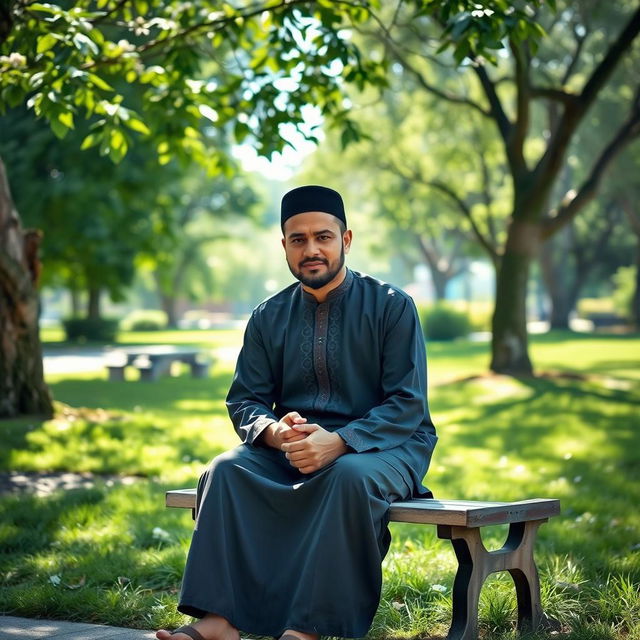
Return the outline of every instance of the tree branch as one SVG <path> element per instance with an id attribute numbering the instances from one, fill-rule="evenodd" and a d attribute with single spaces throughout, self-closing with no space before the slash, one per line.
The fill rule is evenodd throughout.
<path id="1" fill-rule="evenodd" d="M 491 191 L 491 177 L 488 165 L 486 161 L 485 154 L 481 152 L 478 146 L 478 156 L 482 173 L 482 194 L 487 213 L 487 227 L 491 243 L 494 248 L 497 244 L 497 236 L 494 217 L 492 210 L 493 198 Z"/>
<path id="2" fill-rule="evenodd" d="M 477 111 L 486 117 L 491 117 L 490 112 L 474 101 L 469 98 L 450 93 L 439 88 L 427 81 L 423 74 L 413 65 L 409 61 L 406 56 L 402 53 L 400 47 L 393 38 L 389 30 L 375 14 L 371 13 L 372 18 L 378 26 L 378 30 L 373 32 L 360 29 L 357 30 L 363 34 L 375 37 L 384 45 L 398 63 L 407 71 L 412 74 L 419 85 L 427 92 L 451 103 L 463 105 L 470 107 Z"/>
<path id="3" fill-rule="evenodd" d="M 575 217 L 578 212 L 595 197 L 599 185 L 606 171 L 612 162 L 631 141 L 640 135 L 640 87 L 634 99 L 634 106 L 629 117 L 604 149 L 594 164 L 589 175 L 577 192 L 569 191 L 558 208 L 543 222 L 541 232 L 542 238 L 547 238 Z"/>
<path id="4" fill-rule="evenodd" d="M 112 15 L 120 11 L 121 8 L 132 0 L 119 0 L 114 7 L 103 15 L 93 20 L 93 25 L 102 23 Z"/>
<path id="5" fill-rule="evenodd" d="M 489 255 L 493 263 L 497 264 L 499 260 L 499 256 L 495 248 L 485 237 L 479 228 L 471 213 L 470 207 L 467 204 L 454 190 L 444 183 L 439 181 L 433 180 L 429 181 L 421 180 L 422 183 L 435 189 L 448 197 L 456 206 L 461 213 L 469 222 L 471 226 L 473 234 L 481 245 Z"/>
<path id="6" fill-rule="evenodd" d="M 479 62 L 474 68 L 490 105 L 490 115 L 495 121 L 504 143 L 508 146 L 511 133 L 512 125 L 507 116 L 497 93 L 494 84 L 489 77 L 486 70 Z"/>
<path id="7" fill-rule="evenodd" d="M 524 50 L 514 42 L 510 40 L 510 46 L 515 64 L 516 104 L 516 120 L 509 137 L 508 148 L 508 155 L 518 171 L 526 170 L 526 164 L 524 156 L 524 144 L 529 127 L 530 109 L 530 92 L 529 67 Z"/>
<path id="8" fill-rule="evenodd" d="M 534 171 L 534 183 L 532 187 L 532 192 L 537 193 L 542 197 L 548 189 L 545 185 L 550 185 L 562 162 L 571 137 L 601 89 L 614 71 L 623 55 L 629 48 L 640 31 L 640 6 L 631 17 L 627 24 L 618 37 L 612 44 L 604 57 L 594 70 L 575 101 L 567 104 L 544 154 L 540 159 Z"/>
<path id="9" fill-rule="evenodd" d="M 567 106 L 573 104 L 578 99 L 577 95 L 558 89 L 550 87 L 546 87 L 532 86 L 530 89 L 530 94 L 532 98 L 542 98 L 547 99 L 561 103 Z"/>
<path id="10" fill-rule="evenodd" d="M 603 59 L 593 72 L 584 87 L 580 97 L 583 104 L 583 110 L 586 110 L 591 104 L 604 84 L 605 84 L 613 72 L 623 55 L 629 48 L 640 31 L 640 7 L 638 7 L 621 33 L 618 38 L 610 47 L 607 53 Z"/>
<path id="11" fill-rule="evenodd" d="M 470 208 L 464 200 L 450 187 L 441 181 L 433 180 L 426 180 L 415 170 L 405 170 L 393 163 L 380 163 L 380 168 L 384 170 L 391 171 L 410 183 L 415 182 L 435 189 L 447 196 L 455 205 L 465 218 L 469 221 L 474 235 L 496 265 L 499 260 L 499 256 L 497 251 L 493 245 L 487 240 L 473 218 Z"/>
<path id="12" fill-rule="evenodd" d="M 571 60 L 565 71 L 561 81 L 561 86 L 565 86 L 573 74 L 579 61 L 582 50 L 588 34 L 588 30 L 585 29 L 585 34 L 581 36 L 578 32 L 576 25 L 574 25 L 573 32 L 576 42 L 576 47 Z"/>

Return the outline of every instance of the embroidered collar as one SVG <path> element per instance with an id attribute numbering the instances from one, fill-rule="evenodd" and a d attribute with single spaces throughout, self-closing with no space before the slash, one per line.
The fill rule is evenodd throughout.
<path id="1" fill-rule="evenodd" d="M 330 291 L 323 303 L 318 303 L 315 297 L 310 293 L 303 289 L 300 283 L 300 287 L 302 294 L 304 300 L 310 302 L 317 304 L 323 304 L 335 301 L 348 291 L 353 281 L 354 277 L 352 271 L 347 268 L 344 280 L 335 288 Z"/>

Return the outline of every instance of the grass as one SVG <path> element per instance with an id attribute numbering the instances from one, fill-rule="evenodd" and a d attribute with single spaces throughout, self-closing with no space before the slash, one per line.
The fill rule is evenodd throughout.
<path id="1" fill-rule="evenodd" d="M 638 413 L 640 402 L 640 338 L 557 334 L 534 337 L 531 352 L 542 377 L 527 379 L 483 376 L 488 360 L 486 343 L 429 344 L 430 400 L 440 439 L 427 482 L 438 497 L 507 500 L 539 496 L 561 498 L 563 512 L 541 528 L 536 549 L 545 611 L 562 625 L 553 637 L 569 640 L 640 640 L 640 439 Z M 183 623 L 174 606 L 192 525 L 188 512 L 164 509 L 162 492 L 169 487 L 192 486 L 206 460 L 237 442 L 224 410 L 224 398 L 234 363 L 220 359 L 210 380 L 194 380 L 186 375 L 150 383 L 107 383 L 103 371 L 49 379 L 59 405 L 55 421 L 0 421 L 0 470 L 67 470 L 139 476 L 132 484 L 98 480 L 94 488 L 56 493 L 48 497 L 3 497 L 0 501 L 0 612 L 29 616 L 43 616 L 147 628 Z M 448 542 L 438 540 L 432 527 L 392 523 L 393 543 L 384 565 L 384 590 L 370 639 L 444 637 L 451 615 L 451 587 L 457 562 Z M 488 640 L 513 639 L 515 596 L 509 577 L 493 576 L 482 594 L 480 606 L 481 634 Z M 185 332 L 184 342 L 217 349 L 239 343 L 240 332 Z M 504 542 L 505 528 L 495 527 L 486 531 L 485 544 L 494 549 Z M 128 343 L 141 343 L 140 335 L 129 335 Z"/>

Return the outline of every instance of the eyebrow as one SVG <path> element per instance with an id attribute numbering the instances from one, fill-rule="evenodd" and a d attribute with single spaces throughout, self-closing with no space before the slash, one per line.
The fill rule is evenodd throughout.
<path id="1" fill-rule="evenodd" d="M 317 236 L 325 234 L 329 234 L 336 235 L 334 234 L 336 233 L 329 229 L 326 229 L 318 231 L 312 233 L 312 235 Z M 307 234 L 300 232 L 292 232 L 294 233 L 289 234 L 288 238 L 291 238 L 306 237 Z"/>

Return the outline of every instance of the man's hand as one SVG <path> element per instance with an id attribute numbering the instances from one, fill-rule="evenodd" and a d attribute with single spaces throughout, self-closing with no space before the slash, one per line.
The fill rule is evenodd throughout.
<path id="1" fill-rule="evenodd" d="M 306 423 L 306 419 L 301 417 L 298 412 L 290 412 L 283 417 L 279 422 L 275 422 L 271 424 L 262 432 L 261 437 L 264 444 L 274 449 L 282 450 L 282 445 L 286 443 L 295 442 L 306 438 L 308 433 L 296 431 L 292 427 L 295 425 L 302 425 Z"/>
<path id="2" fill-rule="evenodd" d="M 281 447 L 290 463 L 302 473 L 308 474 L 326 466 L 334 460 L 348 451 L 348 447 L 339 435 L 328 431 L 317 424 L 308 424 L 300 423 L 293 426 L 291 430 L 306 435 L 303 440 L 285 442 Z"/>

